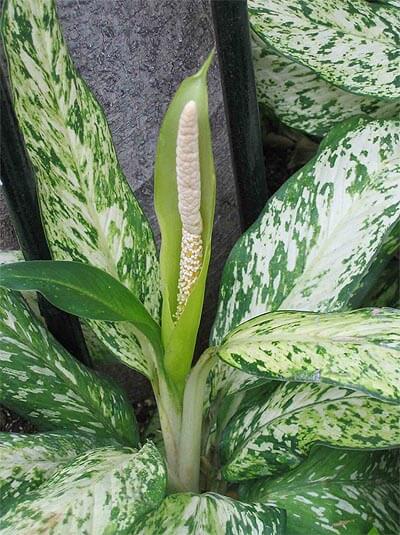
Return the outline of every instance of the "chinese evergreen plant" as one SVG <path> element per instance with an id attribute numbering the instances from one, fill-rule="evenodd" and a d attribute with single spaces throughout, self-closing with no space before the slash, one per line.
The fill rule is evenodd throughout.
<path id="1" fill-rule="evenodd" d="M 201 314 L 210 253 L 215 197 L 215 183 L 207 100 L 207 72 L 212 59 L 210 55 L 198 73 L 183 81 L 168 109 L 160 130 L 155 167 L 155 206 L 162 238 L 159 256 L 149 224 L 123 176 L 101 108 L 73 66 L 60 31 L 53 0 L 5 0 L 1 31 L 7 56 L 15 109 L 35 172 L 42 219 L 54 261 L 5 263 L 0 268 L 0 317 L 1 403 L 32 420 L 41 432 L 31 435 L 1 433 L 0 489 L 3 497 L 0 524 L 1 535 L 41 533 L 58 534 L 333 534 L 397 534 L 398 504 L 395 497 L 398 472 L 400 377 L 400 311 L 384 306 L 393 300 L 386 269 L 398 244 L 400 187 L 400 121 L 357 117 L 339 124 L 323 139 L 318 154 L 271 198 L 256 223 L 240 238 L 227 261 L 222 278 L 219 305 L 208 348 L 193 366 L 194 348 Z M 122 391 L 75 360 L 54 340 L 18 292 L 38 291 L 58 307 L 80 317 L 115 359 L 146 376 L 154 389 L 163 441 L 156 445 L 139 434 L 134 414 Z"/>

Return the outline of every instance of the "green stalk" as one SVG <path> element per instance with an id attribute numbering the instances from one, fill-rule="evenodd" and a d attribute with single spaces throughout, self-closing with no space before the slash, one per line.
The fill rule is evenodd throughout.
<path id="1" fill-rule="evenodd" d="M 182 492 L 183 491 L 199 492 L 200 463 L 201 445 L 201 438 L 203 415 L 204 392 L 207 378 L 210 371 L 215 362 L 216 357 L 210 347 L 202 355 L 188 377 L 184 393 L 182 420 L 179 444 L 178 459 L 178 477 Z"/>

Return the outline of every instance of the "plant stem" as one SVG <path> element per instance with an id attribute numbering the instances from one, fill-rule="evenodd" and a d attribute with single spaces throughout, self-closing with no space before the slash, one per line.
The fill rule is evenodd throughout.
<path id="1" fill-rule="evenodd" d="M 200 461 L 201 445 L 201 437 L 203 414 L 203 400 L 206 381 L 210 370 L 215 362 L 216 357 L 210 347 L 203 354 L 192 370 L 187 380 L 184 393 L 183 408 L 178 455 L 178 477 L 180 486 L 182 491 L 186 491 L 199 492 Z"/>
<path id="2" fill-rule="evenodd" d="M 164 374 L 158 375 L 158 384 L 153 384 L 153 388 L 156 399 L 160 421 L 167 463 L 168 479 L 168 487 L 170 492 L 179 491 L 180 489 L 178 470 L 179 448 L 179 442 L 181 422 L 182 408 L 173 393 Z"/>

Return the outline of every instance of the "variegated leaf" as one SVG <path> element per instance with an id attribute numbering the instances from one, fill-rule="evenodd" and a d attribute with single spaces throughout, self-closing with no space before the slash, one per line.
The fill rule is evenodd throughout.
<path id="1" fill-rule="evenodd" d="M 81 434 L 64 432 L 54 432 L 50 433 L 29 434 L 15 433 L 0 433 L 0 493 L 2 501 L 1 513 L 4 514 L 6 501 L 19 499 L 26 493 L 36 488 L 53 475 L 58 469 L 89 449 L 93 449 L 99 442 L 93 436 Z"/>
<path id="2" fill-rule="evenodd" d="M 332 130 L 322 143 L 319 154 L 283 185 L 269 201 L 259 219 L 239 240 L 233 249 L 223 271 L 219 306 L 212 336 L 212 343 L 218 344 L 229 330 L 246 320 L 261 314 L 279 309 L 320 311 L 324 312 L 343 309 L 348 304 L 378 253 L 387 235 L 400 217 L 400 121 L 369 121 L 362 119 L 352 119 Z"/>
<path id="3" fill-rule="evenodd" d="M 370 0 L 368 1 L 374 2 L 378 4 L 383 4 L 389 6 L 400 8 L 400 0 Z"/>
<path id="4" fill-rule="evenodd" d="M 260 477 L 291 469 L 301 463 L 316 443 L 351 449 L 379 449 L 400 447 L 400 406 L 388 403 L 369 397 L 365 394 L 327 385 L 289 383 L 280 385 L 267 400 L 260 395 L 249 408 L 245 409 L 232 419 L 225 430 L 221 444 L 222 473 L 225 479 L 235 481 Z"/>
<path id="5" fill-rule="evenodd" d="M 24 259 L 22 252 L 23 251 L 17 250 L 1 250 L 0 253 L 0 265 L 23 261 Z"/>
<path id="6" fill-rule="evenodd" d="M 6 0 L 3 9 L 2 34 L 8 61 L 15 110 L 36 175 L 42 216 L 50 249 L 54 258 L 60 260 L 74 260 L 94 265 L 114 276 L 137 296 L 157 322 L 159 318 L 160 297 L 159 284 L 159 268 L 152 232 L 124 177 L 117 158 L 108 126 L 101 107 L 75 69 L 64 42 L 57 19 L 54 1 L 28 2 L 24 0 Z M 111 326 L 103 322 L 90 322 L 91 327 L 107 348 L 126 364 L 149 376 L 153 373 L 144 359 L 132 327 L 124 324 Z"/>
<path id="7" fill-rule="evenodd" d="M 400 101 L 387 101 L 373 97 L 353 94 L 331 84 L 320 78 L 318 74 L 310 69 L 279 54 L 273 49 L 268 47 L 257 39 L 253 39 L 252 46 L 252 54 L 256 80 L 257 98 L 259 104 L 267 110 L 271 110 L 282 122 L 291 127 L 319 137 L 324 136 L 330 129 L 341 121 L 350 117 L 361 115 L 381 119 L 388 119 L 400 116 Z"/>
<path id="8" fill-rule="evenodd" d="M 309 312 L 283 311 L 266 314 L 248 321 L 232 331 L 216 351 L 225 362 L 246 372 L 276 380 L 324 383 L 334 384 L 369 393 L 370 395 L 384 400 L 400 402 L 400 310 L 386 308 L 382 309 L 363 309 L 347 312 L 321 314 Z"/>
<path id="9" fill-rule="evenodd" d="M 159 508 L 142 518 L 135 535 L 223 535 L 285 535 L 285 513 L 281 509 L 255 504 L 247 504 L 213 493 L 199 495 L 188 493 L 181 493 L 169 496 L 164 500 Z"/>
<path id="10" fill-rule="evenodd" d="M 396 284 L 398 288 L 400 284 L 399 269 L 399 259 L 398 255 L 400 250 L 400 220 L 390 231 L 368 272 L 361 282 L 356 294 L 352 298 L 349 303 L 349 307 L 354 309 L 371 306 L 391 306 L 396 308 L 396 302 L 395 295 L 391 298 L 390 293 L 385 297 L 386 290 L 393 286 L 393 293 L 396 294 Z M 382 299 L 378 298 L 382 293 Z M 400 295 L 398 291 L 396 295 Z"/>
<path id="11" fill-rule="evenodd" d="M 134 413 L 122 391 L 87 369 L 72 357 L 67 352 L 46 330 L 35 317 L 20 297 L 8 290 L 0 288 L 0 402 L 31 420 L 42 430 L 63 429 L 74 430 L 94 436 L 109 436 L 130 445 L 137 445 L 138 435 Z"/>
<path id="12" fill-rule="evenodd" d="M 30 493 L 23 500 L 17 501 L 0 521 L 0 530 L 3 535 L 42 533 L 48 535 L 82 534 L 93 535 L 131 535 L 140 517 L 158 505 L 164 497 L 166 484 L 165 468 L 161 457 L 155 447 L 149 443 L 138 452 L 128 448 L 118 449 L 110 447 L 92 450 L 78 457 L 71 463 L 57 472 L 37 490 Z"/>
<path id="13" fill-rule="evenodd" d="M 311 69 L 323 79 L 352 93 L 387 99 L 400 99 L 400 59 L 399 48 L 400 38 L 400 20 L 397 10 L 390 6 L 369 4 L 363 0 L 342 0 L 339 4 L 333 0 L 315 0 L 311 2 L 292 0 L 249 0 L 249 17 L 252 28 L 263 41 L 283 55 Z"/>
<path id="14" fill-rule="evenodd" d="M 270 478 L 256 482 L 252 481 L 241 486 L 241 494 L 244 499 L 251 501 L 259 501 L 285 508 L 287 512 L 287 533 L 291 535 L 366 535 L 371 526 L 375 526 L 381 535 L 397 535 L 400 505 L 398 492 L 399 470 L 399 451 L 375 452 L 345 452 L 338 450 L 320 447 L 311 455 L 309 459 L 294 470 L 275 479 Z"/>

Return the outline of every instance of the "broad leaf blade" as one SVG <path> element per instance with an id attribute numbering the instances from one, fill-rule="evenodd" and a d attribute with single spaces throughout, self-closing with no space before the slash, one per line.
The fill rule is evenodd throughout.
<path id="1" fill-rule="evenodd" d="M 397 10 L 388 6 L 374 6 L 362 0 L 342 0 L 339 5 L 333 0 L 315 0 L 311 3 L 299 2 L 295 0 L 249 0 L 249 17 L 252 28 L 263 41 L 283 55 L 313 70 L 323 79 L 352 93 L 388 99 L 400 99 L 399 71 L 400 67 L 399 43 L 400 23 Z"/>
<path id="2" fill-rule="evenodd" d="M 263 315 L 248 321 L 232 331 L 217 350 L 220 357 L 229 364 L 252 374 L 285 381 L 299 381 L 334 384 L 365 392 L 374 397 L 390 401 L 400 402 L 400 311 L 393 309 L 363 309 L 349 312 L 322 314 L 308 312 L 282 311 Z"/>
<path id="3" fill-rule="evenodd" d="M 243 480 L 270 475 L 294 468 L 306 458 L 314 444 L 323 444 L 339 448 L 356 449 L 380 449 L 400 447 L 400 431 L 398 423 L 400 418 L 400 406 L 388 403 L 369 397 L 365 394 L 327 385 L 289 383 L 280 385 L 267 400 L 262 390 L 250 407 L 242 411 L 230 421 L 224 433 L 220 447 L 223 467 L 222 472 L 225 479 L 233 481 Z"/>
<path id="4" fill-rule="evenodd" d="M 166 112 L 159 134 L 155 170 L 155 208 L 160 227 L 162 239 L 160 258 L 160 265 L 163 297 L 162 320 L 162 331 L 165 350 L 165 364 L 169 375 L 178 382 L 182 382 L 190 368 L 192 358 L 201 316 L 206 279 L 211 250 L 211 237 L 213 224 L 215 200 L 215 176 L 208 111 L 207 74 L 213 56 L 211 54 L 198 72 L 182 82 Z M 201 183 L 201 212 L 203 223 L 202 239 L 204 248 L 202 268 L 197 281 L 189 297 L 184 311 L 178 321 L 174 321 L 176 306 L 182 229 L 178 206 L 176 175 L 176 143 L 180 113 L 188 101 L 194 101 L 197 105 L 199 133 L 199 148 Z"/>
<path id="5" fill-rule="evenodd" d="M 110 351 L 100 341 L 86 323 L 82 320 L 80 323 L 87 348 L 88 348 L 92 361 L 96 364 L 102 362 L 112 361 L 114 359 Z M 38 319 L 45 325 L 45 320 L 42 315 L 38 304 L 37 293 L 28 291 L 21 293 L 25 301 Z M 19 250 L 10 250 L 6 251 L 0 251 L 0 265 L 24 261 L 23 253 Z M 143 365 L 146 365 L 145 360 Z"/>
<path id="6" fill-rule="evenodd" d="M 14 505 L 0 521 L 1 533 L 5 535 L 15 535 L 15 533 L 27 533 L 76 534 L 81 533 L 100 534 L 117 533 L 123 535 L 132 533 L 140 517 L 159 504 L 164 496 L 166 484 L 165 468 L 160 455 L 153 445 L 147 444 L 139 452 L 129 449 L 101 448 L 90 451 L 77 458 L 70 464 L 56 473 L 36 491 L 31 493 Z"/>
<path id="7" fill-rule="evenodd" d="M 8 62 L 15 110 L 36 175 L 41 212 L 50 250 L 56 260 L 73 260 L 93 265 L 109 273 L 135 294 L 155 320 L 159 319 L 160 298 L 159 283 L 159 268 L 152 232 L 124 177 L 116 156 L 107 122 L 100 106 L 76 71 L 66 48 L 57 19 L 54 1 L 28 2 L 21 0 L 7 0 L 3 7 L 2 34 Z M 131 329 L 122 325 L 111 327 L 101 322 L 92 324 L 97 335 L 120 360 L 150 376 L 152 372 L 143 360 L 139 344 Z"/>
<path id="8" fill-rule="evenodd" d="M 350 120 L 334 129 L 325 139 L 317 156 L 283 185 L 269 201 L 259 219 L 239 240 L 233 249 L 224 269 L 220 293 L 220 301 L 212 336 L 212 343 L 219 344 L 228 331 L 246 320 L 266 312 L 277 310 L 305 310 L 326 312 L 343 309 L 354 295 L 390 231 L 399 218 L 400 188 L 400 121 L 380 121 Z"/>
<path id="9" fill-rule="evenodd" d="M 285 535 L 285 514 L 283 510 L 257 504 L 245 504 L 217 494 L 209 493 L 198 495 L 187 493 L 182 493 L 169 496 L 163 501 L 158 509 L 142 519 L 135 535 L 177 535 L 220 534 L 239 535 L 248 534 Z"/>
<path id="10" fill-rule="evenodd" d="M 353 94 L 333 85 L 319 77 L 319 75 L 310 69 L 281 55 L 257 38 L 253 38 L 252 47 L 252 55 L 256 79 L 257 97 L 259 103 L 268 113 L 271 109 L 277 118 L 285 124 L 292 128 L 304 131 L 315 136 L 321 137 L 327 134 L 330 129 L 341 121 L 353 116 L 364 116 L 380 119 L 389 119 L 400 115 L 400 101 L 388 101 L 373 97 Z"/>
<path id="11" fill-rule="evenodd" d="M 92 436 L 83 434 L 63 432 L 55 432 L 51 433 L 38 433 L 30 435 L 19 433 L 0 433 L 0 492 L 2 500 L 2 515 L 6 503 L 20 499 L 23 495 L 39 486 L 53 475 L 58 469 L 89 449 L 93 449 L 100 441 Z"/>
<path id="12" fill-rule="evenodd" d="M 101 437 L 111 437 L 125 444 L 136 445 L 138 440 L 138 432 L 133 411 L 122 391 L 87 369 L 70 356 L 62 346 L 47 332 L 18 295 L 0 287 L 0 402 L 32 421 L 42 430 L 70 430 Z"/>
<path id="13" fill-rule="evenodd" d="M 90 265 L 77 262 L 63 261 L 31 261 L 8 264 L 0 267 L 0 285 L 7 288 L 20 291 L 35 290 L 43 294 L 52 304 L 65 311 L 83 318 L 110 321 L 129 321 L 145 334 L 159 351 L 161 347 L 160 331 L 159 327 L 135 295 L 117 280 L 107 273 Z"/>
<path id="14" fill-rule="evenodd" d="M 309 535 L 314 532 L 323 535 L 365 535 L 373 524 L 382 535 L 397 535 L 399 503 L 398 494 L 399 468 L 399 451 L 387 452 L 346 452 L 325 448 L 318 448 L 309 459 L 294 470 L 276 479 L 267 479 L 242 485 L 241 496 L 248 501 L 259 501 L 285 508 L 287 512 L 288 532 L 292 535 Z"/>

